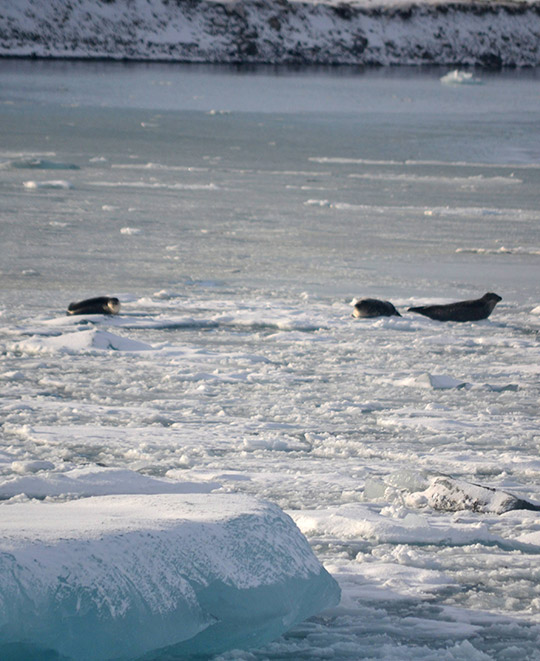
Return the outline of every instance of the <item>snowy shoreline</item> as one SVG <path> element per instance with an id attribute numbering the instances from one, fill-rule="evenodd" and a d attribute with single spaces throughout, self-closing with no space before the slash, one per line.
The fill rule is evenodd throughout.
<path id="1" fill-rule="evenodd" d="M 127 6 L 114 1 L 81 0 L 40 3 L 35 0 L 7 0 L 0 11 L 0 57 L 77 58 L 213 63 L 405 65 L 437 64 L 496 68 L 540 65 L 540 2 L 427 2 L 419 3 L 383 2 L 373 5 L 369 1 L 344 3 L 247 0 L 243 2 L 202 0 L 178 3 L 136 0 Z"/>

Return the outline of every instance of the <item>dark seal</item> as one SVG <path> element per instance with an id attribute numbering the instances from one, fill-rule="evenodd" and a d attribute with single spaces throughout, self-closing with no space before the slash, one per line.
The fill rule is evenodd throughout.
<path id="1" fill-rule="evenodd" d="M 500 296 L 494 293 L 487 293 L 479 299 L 462 301 L 443 305 L 433 305 L 413 307 L 408 308 L 409 311 L 418 313 L 437 321 L 454 321 L 459 322 L 476 321 L 486 319 L 491 313 L 498 302 L 502 300 Z"/>
<path id="2" fill-rule="evenodd" d="M 386 301 L 375 299 L 368 298 L 357 301 L 354 305 L 352 316 L 359 318 L 372 318 L 382 316 L 401 316 L 392 303 Z"/>
<path id="3" fill-rule="evenodd" d="M 67 313 L 71 315 L 94 314 L 106 314 L 110 315 L 119 313 L 120 307 L 120 302 L 118 298 L 114 297 L 107 297 L 103 296 L 88 299 L 78 302 L 73 302 L 69 304 Z"/>

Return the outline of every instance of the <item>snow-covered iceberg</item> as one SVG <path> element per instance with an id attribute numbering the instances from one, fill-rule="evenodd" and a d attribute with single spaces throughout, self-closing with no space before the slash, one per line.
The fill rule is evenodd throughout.
<path id="1" fill-rule="evenodd" d="M 157 658 L 162 655 L 208 654 L 228 649 L 260 645 L 276 637 L 300 621 L 339 601 L 340 588 L 318 561 L 297 526 L 278 507 L 240 494 L 185 494 L 131 495 L 93 497 L 65 502 L 16 502 L 2 505 L 0 533 L 0 656 L 9 650 L 10 658 L 23 660 L 63 657 L 77 661 L 116 659 Z"/>

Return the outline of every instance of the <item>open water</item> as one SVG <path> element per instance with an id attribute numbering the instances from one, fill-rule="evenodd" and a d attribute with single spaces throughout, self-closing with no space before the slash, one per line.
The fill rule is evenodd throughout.
<path id="1" fill-rule="evenodd" d="M 288 69 L 4 60 L 0 62 L 0 383 L 0 494 L 7 498 L 16 479 L 34 480 L 35 495 L 58 475 L 81 466 L 119 467 L 168 479 L 219 482 L 225 491 L 247 492 L 277 503 L 293 517 L 343 591 L 342 605 L 306 622 L 266 648 L 222 655 L 225 660 L 300 659 L 477 660 L 540 659 L 540 519 L 537 511 L 489 512 L 435 510 L 422 495 L 432 477 L 442 474 L 540 502 L 540 342 L 540 76 L 537 70 L 477 73 L 478 84 L 443 85 L 443 69 Z M 489 290 L 503 297 L 488 321 L 443 324 L 406 312 L 409 305 L 477 298 Z M 117 295 L 123 304 L 119 317 L 67 318 L 68 302 L 103 294 Z M 352 319 L 350 302 L 357 296 L 390 299 L 404 316 L 369 320 Z"/>

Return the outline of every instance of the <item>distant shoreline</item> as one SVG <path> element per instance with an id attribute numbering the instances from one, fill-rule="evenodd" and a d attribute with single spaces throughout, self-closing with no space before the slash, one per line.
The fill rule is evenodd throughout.
<path id="1" fill-rule="evenodd" d="M 406 4 L 389 3 L 372 6 L 367 3 L 297 2 L 258 0 L 231 1 L 191 0 L 176 2 L 136 0 L 128 6 L 113 0 L 51 0 L 40 7 L 28 0 L 5 0 L 0 11 L 0 57 L 220 64 L 410 66 L 428 65 L 480 67 L 486 69 L 540 66 L 540 2 L 430 2 Z"/>

